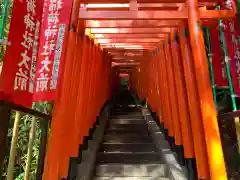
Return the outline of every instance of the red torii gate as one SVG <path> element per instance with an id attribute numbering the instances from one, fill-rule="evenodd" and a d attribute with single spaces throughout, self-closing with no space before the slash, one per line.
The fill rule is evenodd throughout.
<path id="1" fill-rule="evenodd" d="M 71 21 L 71 27 L 69 31 L 64 71 L 61 83 L 61 95 L 57 101 L 52 124 L 52 131 L 49 144 L 43 180 L 67 177 L 69 158 L 77 156 L 78 145 L 82 143 L 83 137 L 88 135 L 88 130 L 92 125 L 95 117 L 102 104 L 109 96 L 109 86 L 108 81 L 110 74 L 110 62 L 117 57 L 124 57 L 125 51 L 136 54 L 144 50 L 141 59 L 140 72 L 135 72 L 133 81 L 136 89 L 141 98 L 148 98 L 149 103 L 158 114 L 160 120 L 168 130 L 169 136 L 175 139 L 176 146 L 184 146 L 184 156 L 188 159 L 196 159 L 199 179 L 227 179 L 217 121 L 217 116 L 213 101 L 211 86 L 201 24 L 216 23 L 216 19 L 229 19 L 235 16 L 237 10 L 212 10 L 217 1 L 204 1 L 190 0 L 186 2 L 182 0 L 176 1 L 154 0 L 150 3 L 165 3 L 160 7 L 147 7 L 143 5 L 137 6 L 142 3 L 149 3 L 149 1 L 130 1 L 120 0 L 110 1 L 114 3 L 129 3 L 129 7 L 120 10 L 108 8 L 88 8 L 79 4 L 104 3 L 110 3 L 102 0 L 81 1 L 74 0 Z M 116 33 L 107 33 L 100 29 L 95 33 L 98 41 L 102 39 L 109 39 L 106 43 L 100 43 L 103 50 L 90 39 L 84 35 L 84 28 L 103 28 L 116 28 Z M 153 58 L 149 52 L 154 50 L 159 47 L 159 54 Z M 175 43 L 175 33 L 179 33 L 181 47 Z M 185 35 L 185 27 L 188 23 L 190 42 Z M 121 23 L 117 22 L 112 25 L 112 21 L 133 20 L 133 23 L 125 22 Z M 87 20 L 99 20 L 97 27 Z M 150 22 L 135 25 L 137 20 Z M 153 38 L 157 41 L 141 40 L 143 38 Z M 156 89 L 156 82 L 159 82 L 160 93 Z M 171 7 L 165 7 L 167 3 L 174 3 Z M 73 114 L 66 112 L 66 107 L 70 109 Z M 94 98 L 95 102 L 92 109 L 91 103 Z M 120 53 L 112 56 L 110 52 Z M 159 23 L 150 23 L 151 21 L 159 21 Z M 103 95 L 98 97 L 99 90 Z M 178 56 L 180 51 L 182 58 Z M 177 99 L 178 105 L 174 104 Z M 131 38 L 135 40 L 126 40 Z M 97 74 L 104 75 L 101 77 Z"/>

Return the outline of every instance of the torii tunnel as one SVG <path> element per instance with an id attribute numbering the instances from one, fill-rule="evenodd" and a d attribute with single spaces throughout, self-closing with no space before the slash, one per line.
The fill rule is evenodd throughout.
<path id="1" fill-rule="evenodd" d="M 219 9 L 217 0 L 83 0 L 73 0 L 70 25 L 64 49 L 65 53 L 64 63 L 62 67 L 60 83 L 51 123 L 51 130 L 47 145 L 44 164 L 41 176 L 41 180 L 75 179 L 122 180 L 126 179 L 137 180 L 197 179 L 206 180 L 227 180 L 227 174 L 219 128 L 214 87 L 211 74 L 211 51 L 205 46 L 209 45 L 204 28 L 221 28 L 221 20 L 229 20 L 237 17 L 237 7 L 234 2 L 230 9 Z M 154 141 L 153 146 L 163 141 L 171 148 L 158 147 L 159 151 L 151 150 L 147 151 L 150 140 L 143 143 L 136 143 L 130 153 L 126 150 L 130 142 L 136 140 L 137 135 L 141 136 L 140 141 L 146 137 L 151 139 L 149 135 L 140 135 L 144 128 L 149 128 L 154 121 L 160 133 L 165 139 Z M 120 142 L 114 144 L 109 134 L 114 134 L 118 137 L 120 129 L 127 126 L 138 132 L 133 136 L 126 138 L 129 143 Z M 165 154 L 165 165 L 170 162 L 169 158 L 176 159 L 176 167 L 170 164 L 169 171 L 171 175 L 154 176 L 162 171 L 158 159 L 159 154 Z M 105 127 L 103 135 L 96 135 L 99 128 Z M 228 73 L 230 73 L 227 56 L 224 57 Z M 120 82 L 123 77 L 129 78 L 124 86 Z M 87 156 L 94 159 L 94 163 L 88 163 Z M 121 131 L 122 135 L 129 132 L 129 128 Z M 107 136 L 111 139 L 111 143 L 105 143 Z M 150 170 L 145 167 L 156 166 L 154 170 Z M 92 175 L 82 176 L 90 171 Z M 101 166 L 102 170 L 97 170 L 97 166 Z M 141 133 L 137 126 L 143 128 Z M 167 153 L 175 155 L 170 157 Z"/>

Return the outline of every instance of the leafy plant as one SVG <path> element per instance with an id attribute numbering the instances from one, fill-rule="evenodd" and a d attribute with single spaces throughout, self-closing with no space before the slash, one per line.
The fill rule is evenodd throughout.
<path id="1" fill-rule="evenodd" d="M 15 160 L 14 179 L 17 180 L 22 180 L 24 179 L 25 169 L 27 158 L 28 145 L 29 137 L 30 129 L 31 131 L 32 116 L 28 115 L 23 115 L 20 122 L 19 127 L 18 139 L 17 144 L 17 151 Z M 36 132 L 33 148 L 32 154 L 32 158 L 30 174 L 30 178 L 31 180 L 35 180 L 36 179 L 36 175 L 38 159 L 40 141 L 41 131 L 40 126 L 39 119 L 37 119 L 37 123 Z M 5 157 L 4 168 L 3 174 L 2 175 L 3 179 L 6 179 L 6 175 L 8 163 L 10 149 L 13 130 L 14 120 L 15 114 L 13 111 L 10 122 L 10 126 L 8 134 L 8 148 L 7 153 Z M 33 106 L 34 109 L 43 112 L 47 113 L 47 107 L 48 103 L 46 102 L 42 102 L 44 103 L 34 103 Z"/>
<path id="2" fill-rule="evenodd" d="M 1 23 L 1 26 L 3 26 L 3 34 L 3 39 L 6 40 L 8 39 L 8 37 L 10 26 L 12 11 L 13 4 L 13 0 L 8 0 L 8 4 L 7 11 L 4 21 L 4 24 L 2 25 Z M 6 45 L 0 45 L 0 66 L 2 66 L 4 58 L 4 56 L 6 49 Z M 0 18 L 0 22 L 2 22 L 2 20 L 4 12 L 4 0 L 0 0 L 0 14 L 1 14 Z"/>

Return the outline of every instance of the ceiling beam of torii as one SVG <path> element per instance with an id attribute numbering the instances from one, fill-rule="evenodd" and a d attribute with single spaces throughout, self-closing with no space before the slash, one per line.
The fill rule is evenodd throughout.
<path id="1" fill-rule="evenodd" d="M 111 44 L 102 44 L 100 45 L 104 48 L 113 48 L 118 49 L 119 47 L 119 49 L 123 48 L 128 49 L 152 49 L 157 47 L 158 43 L 152 44 L 154 43 L 149 44 L 145 43 L 141 44 L 140 43 L 136 44 L 128 44 L 124 43 L 120 44 L 113 44 L 109 43 Z"/>
<path id="2" fill-rule="evenodd" d="M 111 58 L 113 59 L 111 60 L 117 61 L 130 60 L 142 60 L 140 59 L 144 56 L 116 56 Z"/>
<path id="3" fill-rule="evenodd" d="M 91 28 L 91 33 L 94 34 L 157 34 L 162 33 L 162 34 L 166 33 L 170 33 L 171 28 Z"/>
<path id="4" fill-rule="evenodd" d="M 108 0 L 81 0 L 81 3 L 90 4 L 128 4 L 129 2 L 129 0 L 110 0 L 112 1 Z M 186 0 L 137 0 L 138 3 L 165 3 L 163 4 L 172 3 L 186 3 Z M 214 0 L 199 0 L 199 3 L 215 3 L 218 1 Z"/>
<path id="5" fill-rule="evenodd" d="M 154 34 L 115 34 L 111 33 L 109 34 L 95 34 L 95 39 L 134 39 L 138 38 L 141 39 L 150 38 L 161 39 L 165 37 L 167 35 L 165 34 L 160 34 L 162 33 L 156 34 L 158 33 Z"/>
<path id="6" fill-rule="evenodd" d="M 128 52 L 135 53 L 142 53 L 146 51 L 147 50 L 141 49 L 139 49 L 135 48 L 137 49 L 132 49 L 118 48 L 108 48 L 104 49 L 106 50 L 110 53 L 124 53 L 122 54 L 126 53 L 130 53 Z"/>
<path id="7" fill-rule="evenodd" d="M 161 41 L 159 40 L 163 40 L 163 38 L 159 39 L 152 38 L 152 39 L 150 38 L 146 38 L 148 39 L 98 39 L 97 43 L 98 42 L 100 44 L 105 44 L 114 43 L 112 44 L 119 43 L 157 43 Z"/>
<path id="8" fill-rule="evenodd" d="M 181 26 L 188 18 L 188 8 L 186 5 L 186 0 L 115 0 L 111 1 L 105 0 L 81 0 L 81 5 L 79 13 L 79 20 L 85 20 L 85 27 L 90 29 L 92 35 L 105 51 L 109 53 L 113 61 L 118 61 L 120 63 L 126 63 L 127 65 L 131 62 L 133 64 L 138 62 L 145 53 L 156 49 L 159 43 L 168 36 L 172 29 Z M 200 17 L 204 25 L 212 24 L 217 22 L 216 19 L 229 19 L 234 17 L 236 13 L 235 10 L 213 10 L 216 4 L 216 0 L 199 0 L 199 7 Z M 117 4 L 113 5 L 113 3 L 121 3 Z M 123 64 L 119 66 L 125 65 Z"/>
<path id="9" fill-rule="evenodd" d="M 114 20 L 109 21 L 105 20 L 101 21 L 88 20 L 87 22 L 86 20 L 86 28 L 152 28 L 171 27 L 175 27 L 179 26 L 180 22 L 181 21 L 176 21 L 172 20 L 164 21 L 151 20 L 147 21 L 143 20 L 126 20 L 112 21 Z"/>
<path id="10" fill-rule="evenodd" d="M 131 66 L 140 65 L 140 63 L 138 62 L 130 62 L 132 63 L 121 62 L 117 63 L 119 62 L 112 62 L 112 66 Z"/>
<path id="11" fill-rule="evenodd" d="M 79 15 L 79 19 L 84 20 L 187 20 L 188 18 L 188 14 L 187 10 L 181 11 L 87 11 L 80 8 Z M 232 10 L 203 10 L 199 10 L 200 14 L 200 18 L 203 19 L 230 19 L 234 17 L 236 13 Z"/>

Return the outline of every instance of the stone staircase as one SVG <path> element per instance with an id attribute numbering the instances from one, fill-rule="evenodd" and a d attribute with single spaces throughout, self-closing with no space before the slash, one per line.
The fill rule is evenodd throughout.
<path id="1" fill-rule="evenodd" d="M 106 129 L 103 138 L 96 156 L 95 173 L 94 180 L 170 180 L 169 176 L 169 172 L 166 164 L 164 164 L 158 151 L 148 130 L 148 126 L 146 121 L 142 115 L 140 110 L 136 107 L 121 107 L 114 110 L 109 118 L 107 122 Z"/>

